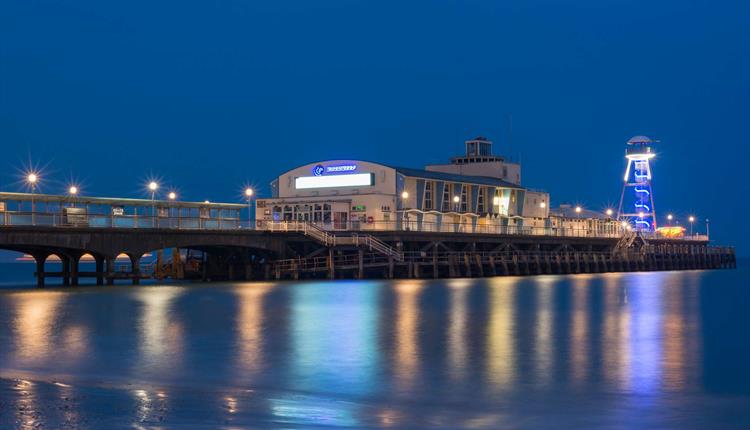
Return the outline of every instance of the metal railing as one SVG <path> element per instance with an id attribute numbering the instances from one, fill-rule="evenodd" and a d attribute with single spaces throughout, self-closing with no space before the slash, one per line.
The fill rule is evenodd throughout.
<path id="1" fill-rule="evenodd" d="M 155 229 L 219 230 L 248 228 L 248 222 L 233 218 L 207 217 L 170 217 L 135 215 L 72 214 L 44 212 L 26 212 L 4 211 L 0 213 L 0 226 L 33 226 L 50 227 L 109 228 L 140 229 L 142 228 Z"/>
<path id="2" fill-rule="evenodd" d="M 494 224 L 476 223 L 443 223 L 408 221 L 378 221 L 369 223 L 353 221 L 330 223 L 313 223 L 305 221 L 258 221 L 254 223 L 236 218 L 214 217 L 202 217 L 94 214 L 70 214 L 51 212 L 34 212 L 0 211 L 0 226 L 24 226 L 140 229 L 230 230 L 234 229 L 257 230 L 276 232 L 301 232 L 327 246 L 335 245 L 334 240 L 353 240 L 340 238 L 347 237 L 352 233 L 366 233 L 362 237 L 372 237 L 367 245 L 373 249 L 382 249 L 387 245 L 373 237 L 369 233 L 402 231 L 407 232 L 430 232 L 501 235 L 520 235 L 592 238 L 621 238 L 624 232 L 618 227 L 615 232 L 598 229 L 559 227 L 507 226 Z M 662 239 L 708 241 L 708 236 L 697 234 L 671 238 L 666 238 L 653 233 L 640 232 L 640 236 L 646 239 Z"/>
<path id="3" fill-rule="evenodd" d="M 430 232 L 501 235 L 518 235 L 591 238 L 621 238 L 626 231 L 618 227 L 615 231 L 599 229 L 560 227 L 507 226 L 493 224 L 449 223 L 442 223 L 407 221 L 378 221 L 369 223 L 353 221 L 330 223 L 313 223 L 302 221 L 258 221 L 256 228 L 260 230 L 277 231 L 300 231 L 300 223 L 314 226 L 319 230 L 334 234 L 338 233 L 355 232 L 365 233 L 402 231 L 407 232 Z M 672 238 L 666 238 L 655 233 L 647 233 L 641 232 L 637 234 L 646 239 L 663 239 L 708 241 L 708 236 L 696 234 Z"/>

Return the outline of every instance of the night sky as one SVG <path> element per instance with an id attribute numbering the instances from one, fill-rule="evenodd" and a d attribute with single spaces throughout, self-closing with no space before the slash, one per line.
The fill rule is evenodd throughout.
<path id="1" fill-rule="evenodd" d="M 568 202 L 599 210 L 619 201 L 626 140 L 640 133 L 661 141 L 653 169 L 656 208 L 663 219 L 669 211 L 685 223 L 688 215 L 711 219 L 711 234 L 718 244 L 736 244 L 741 255 L 750 253 L 750 182 L 747 178 L 750 140 L 750 1 L 735 1 L 521 1 L 285 1 L 145 2 L 4 0 L 0 8 L 0 191 L 22 191 L 21 173 L 27 165 L 43 166 L 41 192 L 63 193 L 70 178 L 78 180 L 85 195 L 146 197 L 144 182 L 153 175 L 188 200 L 240 201 L 243 184 L 251 183 L 268 196 L 268 183 L 279 173 L 305 163 L 334 158 L 365 159 L 409 168 L 445 161 L 463 151 L 463 140 L 482 134 L 495 141 L 495 152 L 522 159 L 524 185 L 550 191 L 553 206 Z M 509 116 L 513 132 L 509 142 Z"/>

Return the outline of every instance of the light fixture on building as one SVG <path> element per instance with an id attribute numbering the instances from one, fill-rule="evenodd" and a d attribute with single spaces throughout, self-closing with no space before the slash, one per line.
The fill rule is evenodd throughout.
<path id="1" fill-rule="evenodd" d="M 406 200 L 407 198 L 408 200 L 409 195 L 410 194 L 406 191 L 403 191 L 401 195 L 402 199 Z"/>

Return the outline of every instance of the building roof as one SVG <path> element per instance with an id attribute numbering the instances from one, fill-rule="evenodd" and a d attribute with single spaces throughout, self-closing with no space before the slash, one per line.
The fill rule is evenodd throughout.
<path id="1" fill-rule="evenodd" d="M 406 176 L 454 182 L 459 182 L 507 188 L 525 189 L 525 187 L 506 181 L 492 177 L 463 175 L 418 169 L 399 167 L 393 167 L 397 172 Z"/>

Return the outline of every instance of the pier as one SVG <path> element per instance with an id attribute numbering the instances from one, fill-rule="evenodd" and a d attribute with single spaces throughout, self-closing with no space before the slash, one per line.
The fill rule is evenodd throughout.
<path id="1" fill-rule="evenodd" d="M 711 246 L 704 235 L 666 238 L 629 231 L 616 233 L 591 229 L 557 229 L 532 227 L 492 229 L 462 224 L 438 232 L 431 224 L 397 223 L 377 229 L 367 226 L 367 230 L 350 223 L 330 228 L 306 221 L 250 222 L 241 218 L 246 205 L 225 203 L 161 201 L 107 198 L 77 198 L 74 202 L 67 196 L 35 195 L 20 193 L 0 193 L 0 248 L 29 254 L 35 260 L 37 285 L 44 286 L 47 278 L 61 278 L 63 285 L 78 285 L 81 278 L 95 278 L 97 284 L 113 284 L 116 280 L 138 284 L 143 278 L 160 277 L 181 278 L 184 274 L 179 251 L 172 263 L 174 270 L 166 274 L 142 271 L 143 255 L 161 250 L 195 250 L 202 256 L 193 275 L 200 280 L 251 280 L 325 278 L 438 278 L 665 270 L 720 269 L 737 267 L 733 248 Z M 53 254 L 61 260 L 61 271 L 45 271 L 45 263 Z M 93 258 L 95 271 L 80 271 L 80 261 L 85 254 Z M 125 255 L 129 261 L 127 270 L 116 270 L 117 257 Z M 33 211 L 22 210 L 33 201 Z"/>

